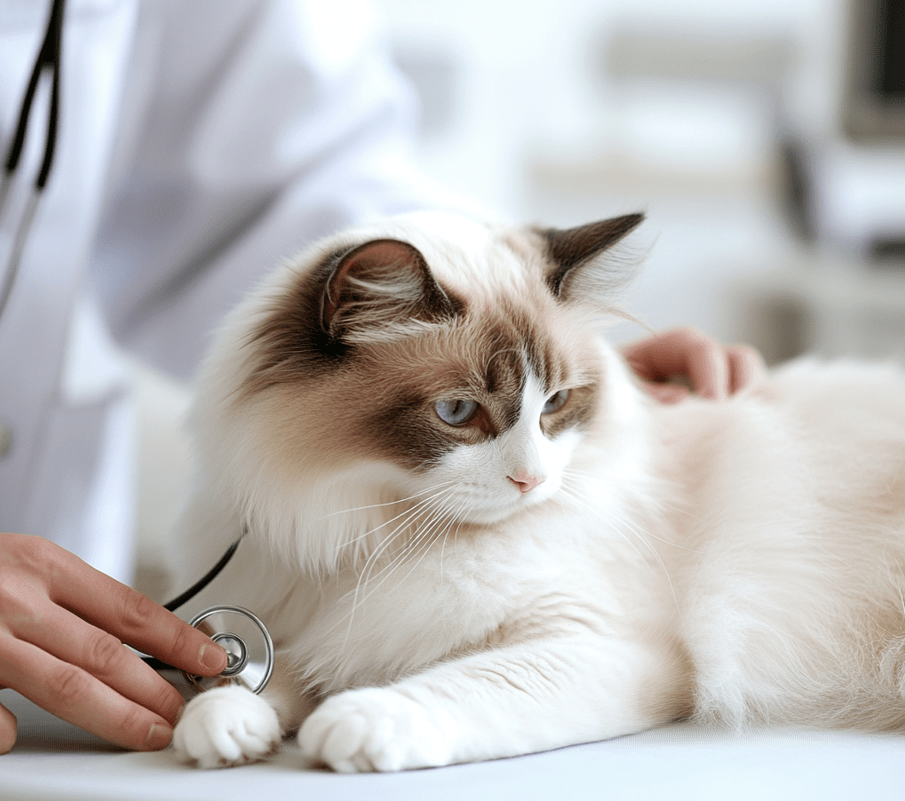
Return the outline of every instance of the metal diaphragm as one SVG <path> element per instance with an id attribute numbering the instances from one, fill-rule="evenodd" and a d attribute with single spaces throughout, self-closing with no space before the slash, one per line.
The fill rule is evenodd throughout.
<path id="1" fill-rule="evenodd" d="M 238 684 L 257 694 L 263 690 L 272 675 L 274 660 L 274 648 L 272 639 L 263 623 L 256 615 L 241 607 L 228 605 L 207 608 L 190 621 L 191 625 L 203 632 L 220 645 L 227 652 L 227 667 L 220 675 L 208 677 L 184 673 L 187 680 L 201 691 L 229 684 Z"/>

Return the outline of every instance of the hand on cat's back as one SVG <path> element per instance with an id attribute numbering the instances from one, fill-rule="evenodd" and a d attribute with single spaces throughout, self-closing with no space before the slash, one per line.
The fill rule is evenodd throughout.
<path id="1" fill-rule="evenodd" d="M 745 345 L 724 345 L 692 328 L 682 327 L 665 332 L 624 347 L 623 354 L 649 394 L 663 403 L 675 403 L 685 398 L 692 392 L 703 398 L 721 400 L 758 382 L 765 374 L 764 360 L 756 349 Z"/>
<path id="2" fill-rule="evenodd" d="M 64 549 L 40 537 L 4 533 L 0 535 L 0 687 L 13 689 L 48 711 L 111 742 L 134 750 L 156 750 L 169 744 L 173 725 L 183 704 L 181 694 L 123 644 L 129 644 L 176 667 L 213 676 L 225 669 L 226 657 L 222 649 L 204 635 L 146 597 L 98 571 Z M 7 753 L 16 741 L 16 718 L 0 704 L 0 753 Z"/>

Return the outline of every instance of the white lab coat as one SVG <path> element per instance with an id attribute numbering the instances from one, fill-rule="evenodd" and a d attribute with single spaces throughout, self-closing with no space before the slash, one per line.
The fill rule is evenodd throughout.
<path id="1" fill-rule="evenodd" d="M 53 172 L 36 215 L 10 301 L 0 321 L 0 421 L 11 433 L 11 446 L 0 460 L 0 529 L 46 535 L 111 575 L 129 579 L 132 556 L 130 416 L 126 378 L 116 351 L 122 347 L 179 378 L 190 379 L 215 322 L 259 276 L 312 239 L 372 216 L 415 208 L 436 200 L 410 169 L 406 156 L 413 128 L 412 99 L 378 47 L 371 8 L 360 0 L 68 0 L 64 27 L 60 132 Z M 0 148 L 5 154 L 46 21 L 50 0 L 0 0 Z M 0 271 L 5 269 L 13 235 L 43 152 L 47 94 L 35 103 L 26 152 L 0 224 Z"/>

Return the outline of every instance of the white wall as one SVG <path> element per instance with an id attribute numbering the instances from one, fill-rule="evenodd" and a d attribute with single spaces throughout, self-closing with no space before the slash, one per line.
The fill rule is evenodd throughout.
<path id="1" fill-rule="evenodd" d="M 838 142 L 838 106 L 848 10 L 844 0 L 611 0 L 605 3 L 588 0 L 383 0 L 391 38 L 402 61 L 425 81 L 427 121 L 421 155 L 427 170 L 446 184 L 475 196 L 514 219 L 567 225 L 639 208 L 646 210 L 649 221 L 637 247 L 649 250 L 645 271 L 628 298 L 632 309 L 656 328 L 686 323 L 698 325 L 724 340 L 755 339 L 763 348 L 777 349 L 758 314 L 758 304 L 805 261 L 814 261 L 791 236 L 776 196 L 775 144 L 779 120 L 806 134 L 818 151 Z M 613 64 L 614 41 L 627 46 Z"/>

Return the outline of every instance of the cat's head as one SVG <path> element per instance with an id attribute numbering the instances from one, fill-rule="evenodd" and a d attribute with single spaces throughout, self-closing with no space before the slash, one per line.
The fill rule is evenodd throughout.
<path id="1" fill-rule="evenodd" d="M 207 366 L 200 404 L 201 449 L 206 471 L 219 473 L 219 489 L 232 496 L 242 514 L 264 527 L 303 532 L 321 518 L 338 531 L 352 518 L 342 510 L 366 506 L 379 511 L 361 514 L 375 521 L 391 507 L 376 506 L 408 498 L 429 516 L 449 517 L 468 524 L 489 524 L 555 497 L 580 442 L 608 423 L 602 410 L 612 403 L 619 368 L 598 335 L 600 313 L 611 301 L 627 270 L 606 260 L 605 253 L 643 220 L 632 214 L 572 229 L 505 229 L 439 214 L 417 214 L 335 237 L 279 271 L 231 317 Z M 329 561 L 331 544 L 325 541 L 317 558 Z"/>

